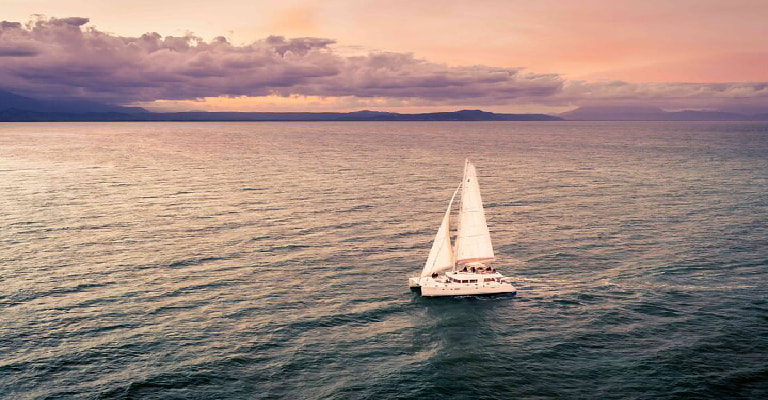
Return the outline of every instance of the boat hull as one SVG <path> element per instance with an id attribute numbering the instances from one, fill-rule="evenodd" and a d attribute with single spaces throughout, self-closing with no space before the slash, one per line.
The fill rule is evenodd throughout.
<path id="1" fill-rule="evenodd" d="M 505 294 L 516 295 L 516 287 L 509 282 L 503 280 L 508 278 L 502 278 L 501 281 L 487 282 L 482 282 L 481 278 L 479 283 L 463 283 L 446 281 L 445 279 L 439 279 L 413 277 L 409 279 L 409 286 L 413 291 L 418 290 L 425 297 L 456 296 L 471 296 L 484 295 Z M 477 278 L 477 275 L 472 276 Z"/>
<path id="2" fill-rule="evenodd" d="M 441 286 L 421 285 L 421 296 L 426 297 L 455 296 L 470 296 L 483 295 L 504 294 L 508 294 L 512 295 L 516 294 L 516 288 L 510 284 L 503 284 L 496 286 L 473 286 L 456 284 L 458 285 L 445 285 Z"/>

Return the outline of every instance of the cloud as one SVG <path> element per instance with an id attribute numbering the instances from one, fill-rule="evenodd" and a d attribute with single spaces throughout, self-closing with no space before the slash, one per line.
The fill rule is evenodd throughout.
<path id="1" fill-rule="evenodd" d="M 762 107 L 768 104 L 768 86 L 764 83 L 721 83 L 715 84 L 671 83 L 630 83 L 618 81 L 569 81 L 556 74 L 536 74 L 523 69 L 483 66 L 452 66 L 420 59 L 409 53 L 377 52 L 351 56 L 335 50 L 334 40 L 322 38 L 288 38 L 273 36 L 244 45 L 234 45 L 222 36 L 207 41 L 193 35 L 163 37 L 157 33 L 149 33 L 136 37 L 127 37 L 103 32 L 88 26 L 88 18 L 40 18 L 25 24 L 4 21 L 0 23 L 0 88 L 22 94 L 43 97 L 80 97 L 122 104 L 162 100 L 169 101 L 219 97 L 291 95 L 406 100 L 413 105 L 431 105 L 472 104 L 480 106 L 526 105 L 563 106 L 636 102 L 660 104 L 670 107 L 725 107 L 731 105 Z"/>
<path id="2" fill-rule="evenodd" d="M 477 98 L 505 99 L 526 96 L 549 96 L 561 90 L 562 80 L 555 75 L 530 74 L 514 68 L 472 67 L 453 67 L 418 59 L 409 54 L 381 53 L 350 57 L 337 54 L 332 50 L 333 40 L 318 38 L 286 38 L 274 35 L 247 45 L 233 45 L 221 36 L 208 42 L 192 35 L 163 37 L 154 32 L 137 37 L 116 36 L 83 26 L 89 21 L 84 18 L 53 18 L 34 21 L 26 25 L 4 22 L 0 28 L 0 53 L 5 58 L 0 68 L 0 76 L 6 89 L 35 95 L 91 97 L 118 103 L 225 96 L 259 96 L 272 94 L 291 95 L 422 98 L 426 99 Z"/>
<path id="3" fill-rule="evenodd" d="M 35 48 L 29 46 L 21 45 L 10 47 L 0 47 L 0 57 L 30 57 L 35 56 L 39 53 Z"/>
<path id="4" fill-rule="evenodd" d="M 768 82 L 701 83 L 631 83 L 620 81 L 599 81 L 595 82 L 575 81 L 569 81 L 564 85 L 563 92 L 559 94 L 559 98 L 570 103 L 584 105 L 604 105 L 639 104 L 652 105 L 670 110 L 691 109 L 716 109 L 734 111 L 756 112 L 768 110 Z"/>

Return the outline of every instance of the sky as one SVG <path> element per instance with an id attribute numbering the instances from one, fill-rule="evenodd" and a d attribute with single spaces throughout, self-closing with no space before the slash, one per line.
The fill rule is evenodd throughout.
<path id="1" fill-rule="evenodd" d="M 472 1 L 441 0 L 269 1 L 248 0 L 186 1 L 110 0 L 0 0 L 0 73 L 0 89 L 37 97 L 82 97 L 118 104 L 138 105 L 154 110 L 267 111 L 345 111 L 368 109 L 408 112 L 475 108 L 507 112 L 556 112 L 589 105 L 645 105 L 671 110 L 692 109 L 768 113 L 768 1 L 739 0 L 613 1 L 602 0 Z"/>

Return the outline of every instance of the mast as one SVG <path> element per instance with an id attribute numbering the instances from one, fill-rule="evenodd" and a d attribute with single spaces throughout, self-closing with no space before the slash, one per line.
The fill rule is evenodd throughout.
<path id="1" fill-rule="evenodd" d="M 455 257 L 458 253 L 459 238 L 461 235 L 461 217 L 463 210 L 464 205 L 463 201 L 460 202 L 459 219 L 457 225 L 457 232 L 453 252 Z M 469 163 L 469 159 L 465 157 L 465 163 L 462 180 L 459 187 L 462 187 L 466 179 L 467 167 Z M 454 259 L 454 263 L 452 271 L 455 272 L 458 270 L 457 265 L 455 258 Z M 463 191 L 462 196 L 463 198 Z"/>
<path id="2" fill-rule="evenodd" d="M 465 168 L 462 187 L 461 205 L 459 219 L 459 228 L 455 246 L 456 262 L 454 269 L 459 265 L 475 262 L 494 261 L 495 257 L 482 203 L 476 170 L 473 164 L 467 159 L 465 163 Z"/>

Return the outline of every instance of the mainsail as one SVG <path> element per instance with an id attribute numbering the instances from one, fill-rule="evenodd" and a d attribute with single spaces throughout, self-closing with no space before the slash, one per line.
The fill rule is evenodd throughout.
<path id="1" fill-rule="evenodd" d="M 482 203 L 476 170 L 472 163 L 466 160 L 461 201 L 461 209 L 459 217 L 459 227 L 456 242 L 456 260 L 458 264 L 465 264 L 476 262 L 491 261 L 495 259 L 489 231 L 487 225 Z"/>
<path id="2" fill-rule="evenodd" d="M 421 273 L 421 277 L 427 277 L 434 273 L 453 268 L 454 264 L 454 256 L 451 244 L 450 233 L 450 216 L 452 203 L 461 185 L 458 186 L 450 201 L 442 222 L 433 242 L 427 261 Z"/>

